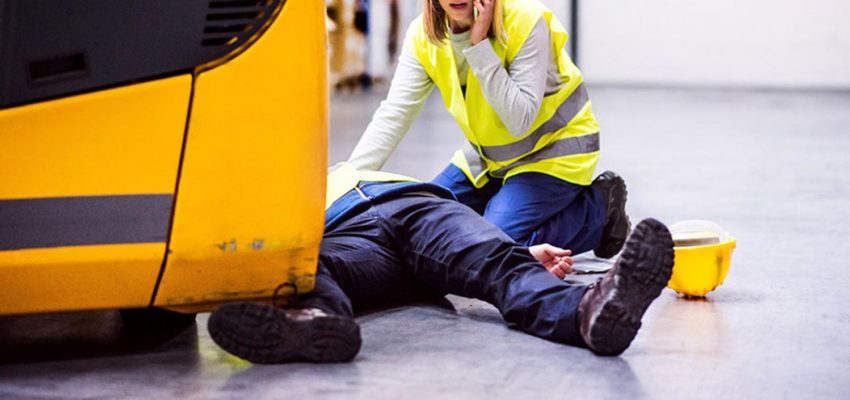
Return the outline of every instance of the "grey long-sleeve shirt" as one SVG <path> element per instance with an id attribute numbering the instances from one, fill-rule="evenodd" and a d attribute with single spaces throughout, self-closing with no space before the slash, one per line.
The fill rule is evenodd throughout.
<path id="1" fill-rule="evenodd" d="M 480 83 L 484 96 L 512 135 L 519 137 L 527 132 L 536 118 L 545 95 L 556 92 L 565 85 L 560 79 L 547 23 L 541 18 L 506 71 L 488 39 L 472 47 L 469 32 L 449 35 L 462 86 L 466 84 L 469 67 Z M 379 170 L 408 130 L 433 90 L 434 84 L 412 50 L 405 44 L 386 100 L 382 102 L 348 160 L 356 169 Z"/>

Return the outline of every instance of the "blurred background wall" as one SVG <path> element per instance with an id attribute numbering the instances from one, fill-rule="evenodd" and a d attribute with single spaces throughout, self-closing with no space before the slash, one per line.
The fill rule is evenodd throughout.
<path id="1" fill-rule="evenodd" d="M 643 85 L 767 87 L 786 88 L 835 88 L 850 89 L 850 0 L 723 0 L 701 1 L 673 0 L 583 0 L 579 6 L 580 26 L 579 45 L 581 66 L 589 81 L 603 83 L 619 83 Z"/>
<path id="2" fill-rule="evenodd" d="M 850 0 L 724 0 L 702 1 L 668 0 L 578 0 L 578 62 L 590 84 L 678 87 L 723 87 L 801 89 L 850 89 Z M 331 65 L 333 83 L 345 85 L 390 81 L 408 24 L 420 13 L 423 0 L 326 0 L 337 30 L 331 34 Z M 542 0 L 569 29 L 572 0 Z"/>

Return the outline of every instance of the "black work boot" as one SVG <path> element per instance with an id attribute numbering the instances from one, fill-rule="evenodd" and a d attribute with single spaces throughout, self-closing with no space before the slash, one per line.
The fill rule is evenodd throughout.
<path id="1" fill-rule="evenodd" d="M 601 240 L 599 245 L 593 252 L 598 257 L 608 259 L 620 252 L 630 231 L 631 225 L 629 218 L 625 210 L 625 205 L 627 197 L 627 192 L 624 180 L 618 175 L 611 171 L 605 171 L 592 182 L 591 187 L 600 190 L 606 205 L 606 217 Z"/>
<path id="2" fill-rule="evenodd" d="M 648 307 L 667 284 L 672 273 L 674 255 L 671 234 L 665 225 L 655 219 L 647 219 L 639 223 L 625 245 L 625 249 L 611 270 L 596 283 L 591 285 L 580 302 L 578 309 L 579 331 L 586 345 L 595 353 L 601 355 L 617 355 L 623 352 L 631 343 L 641 325 L 641 320 Z"/>
<path id="3" fill-rule="evenodd" d="M 343 362 L 352 360 L 360 350 L 361 340 L 359 325 L 351 318 L 337 315 L 329 315 L 317 309 L 281 309 L 266 304 L 253 302 L 241 302 L 227 304 L 216 309 L 211 315 L 208 322 L 208 330 L 215 343 L 230 353 L 254 363 L 263 364 L 290 362 Z"/>

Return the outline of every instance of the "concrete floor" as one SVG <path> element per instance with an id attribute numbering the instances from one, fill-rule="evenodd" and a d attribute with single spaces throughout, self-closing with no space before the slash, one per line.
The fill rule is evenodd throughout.
<path id="1" fill-rule="evenodd" d="M 850 93 L 798 92 L 690 91 L 590 87 L 596 111 L 603 126 L 603 153 L 599 171 L 612 168 L 626 178 L 630 193 L 629 211 L 635 221 L 650 215 L 669 223 L 698 217 L 719 222 L 739 239 L 727 282 L 703 301 L 683 300 L 667 289 L 650 309 L 637 339 L 620 358 L 599 358 L 584 350 L 547 342 L 506 327 L 495 309 L 481 302 L 451 296 L 445 304 L 425 304 L 375 312 L 360 318 L 365 346 L 351 364 L 251 366 L 217 349 L 206 331 L 207 314 L 198 317 L 197 327 L 133 341 L 120 336 L 120 323 L 115 312 L 0 318 L 0 398 L 344 398 L 367 399 L 430 398 L 492 399 L 497 398 L 848 398 L 850 391 L 850 302 L 842 295 L 849 289 L 850 225 Z M 441 169 L 463 139 L 435 95 L 385 168 L 428 180 Z M 383 94 L 337 94 L 332 101 L 331 162 L 346 158 Z"/>

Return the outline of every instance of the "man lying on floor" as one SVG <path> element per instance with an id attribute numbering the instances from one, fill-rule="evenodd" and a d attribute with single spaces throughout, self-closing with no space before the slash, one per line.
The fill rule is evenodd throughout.
<path id="1" fill-rule="evenodd" d="M 469 208 L 453 200 L 452 194 L 440 186 L 386 173 L 357 171 L 344 163 L 329 175 L 326 227 L 320 251 L 314 291 L 281 308 L 254 302 L 231 303 L 218 308 L 210 317 L 208 326 L 212 339 L 226 351 L 254 363 L 311 362 L 341 362 L 353 359 L 361 348 L 360 328 L 354 319 L 355 311 L 398 304 L 429 294 L 439 296 L 451 294 L 479 299 L 494 305 L 507 322 L 532 335 L 565 344 L 586 347 L 600 355 L 618 355 L 626 349 L 636 335 L 646 309 L 666 285 L 672 272 L 673 258 L 672 240 L 666 226 L 650 218 L 638 224 L 626 242 L 624 250 L 612 269 L 595 284 L 581 284 L 562 280 L 573 264 L 568 251 L 547 245 L 524 248 Z"/>

